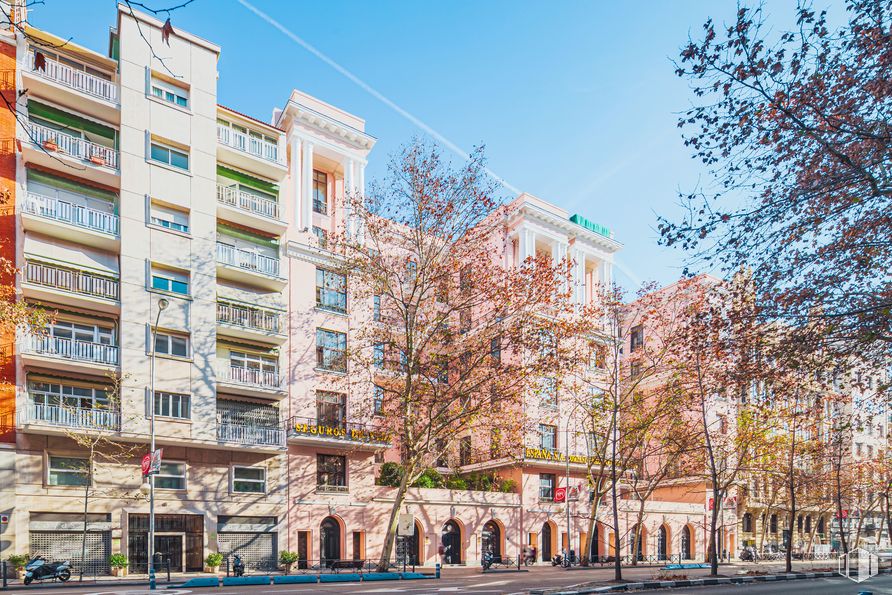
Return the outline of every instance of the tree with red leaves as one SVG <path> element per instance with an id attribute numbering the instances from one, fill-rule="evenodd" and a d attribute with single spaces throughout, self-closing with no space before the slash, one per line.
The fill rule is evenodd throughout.
<path id="1" fill-rule="evenodd" d="M 798 325 L 820 318 L 826 321 L 829 340 L 852 353 L 871 354 L 880 362 L 892 354 L 892 199 L 892 7 L 891 0 L 847 0 L 844 25 L 832 29 L 826 12 L 817 12 L 807 3 L 798 6 L 795 26 L 777 35 L 768 28 L 761 8 L 740 7 L 734 22 L 723 28 L 708 19 L 700 39 L 689 41 L 681 52 L 676 74 L 690 82 L 696 103 L 679 121 L 687 145 L 713 176 L 717 185 L 681 197 L 687 215 L 680 221 L 660 220 L 662 243 L 692 250 L 691 266 L 720 266 L 729 271 L 748 265 L 767 296 L 765 315 L 785 317 L 789 324 Z"/>

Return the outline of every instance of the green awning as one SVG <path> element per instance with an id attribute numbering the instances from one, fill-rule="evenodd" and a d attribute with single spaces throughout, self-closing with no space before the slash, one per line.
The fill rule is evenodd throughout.
<path id="1" fill-rule="evenodd" d="M 250 232 L 237 228 L 232 227 L 223 223 L 217 223 L 217 233 L 231 237 L 241 239 L 256 244 L 268 247 L 275 250 L 279 249 L 279 243 L 277 239 L 250 233 Z"/>
<path id="2" fill-rule="evenodd" d="M 54 107 L 43 104 L 33 100 L 28 100 L 28 110 L 30 115 L 37 116 L 61 125 L 95 134 L 111 140 L 115 141 L 117 135 L 115 129 L 98 123 Z"/>
<path id="3" fill-rule="evenodd" d="M 59 177 L 40 171 L 28 168 L 27 173 L 27 180 L 46 184 L 56 188 L 116 203 L 118 198 L 115 193 L 75 182 L 71 180 Z"/>
<path id="4" fill-rule="evenodd" d="M 278 197 L 279 187 L 275 184 L 223 166 L 217 164 L 217 174 L 262 192 L 270 194 L 276 198 Z"/>

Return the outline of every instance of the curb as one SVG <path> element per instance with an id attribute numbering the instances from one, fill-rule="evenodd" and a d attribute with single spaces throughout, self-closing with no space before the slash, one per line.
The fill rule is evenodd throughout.
<path id="1" fill-rule="evenodd" d="M 749 575 L 730 577 L 710 577 L 697 579 L 675 580 L 656 580 L 632 582 L 618 585 L 609 585 L 572 590 L 563 590 L 557 591 L 545 589 L 534 589 L 530 591 L 531 595 L 578 595 L 598 593 L 621 592 L 636 590 L 648 590 L 683 587 L 708 586 L 727 584 L 737 584 L 757 582 L 779 581 L 833 577 L 839 574 L 831 571 L 829 572 L 817 572 L 797 574 L 759 575 L 754 576 Z M 888 570 L 880 573 L 887 574 Z"/>

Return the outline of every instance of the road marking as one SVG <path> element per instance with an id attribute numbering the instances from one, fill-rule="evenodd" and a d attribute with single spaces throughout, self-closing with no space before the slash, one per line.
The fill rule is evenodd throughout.
<path id="1" fill-rule="evenodd" d="M 510 582 L 506 580 L 497 581 L 485 583 L 481 583 L 472 585 L 468 585 L 467 588 L 475 588 L 491 586 L 497 586 L 507 584 Z"/>

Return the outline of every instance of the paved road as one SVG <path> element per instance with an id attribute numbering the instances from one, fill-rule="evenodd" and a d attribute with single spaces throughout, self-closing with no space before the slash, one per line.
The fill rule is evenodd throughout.
<path id="1" fill-rule="evenodd" d="M 188 589 L 159 589 L 154 595 L 244 595 L 301 595 L 305 593 L 360 594 L 404 593 L 408 595 L 434 595 L 442 593 L 501 595 L 519 595 L 527 593 L 529 589 L 548 587 L 566 587 L 598 580 L 609 580 L 612 576 L 611 569 L 566 570 L 548 567 L 538 567 L 526 572 L 498 573 L 481 575 L 479 569 L 445 570 L 443 579 L 378 583 L 355 583 Z M 704 595 L 736 593 L 809 595 L 856 594 L 863 590 L 872 591 L 875 595 L 884 594 L 892 595 L 892 576 L 875 577 L 860 587 L 842 577 L 830 579 L 817 579 L 746 585 L 726 585 L 718 587 L 697 587 L 673 589 L 665 592 L 674 595 Z M 52 595 L 147 595 L 152 593 L 144 587 L 123 587 L 107 582 L 81 587 L 63 588 L 35 585 L 11 589 L 0 593 Z M 652 579 L 658 571 L 654 568 L 626 568 L 623 575 L 630 580 Z M 736 567 L 723 567 L 724 574 L 736 574 Z M 696 573 L 688 571 L 692 579 Z"/>

